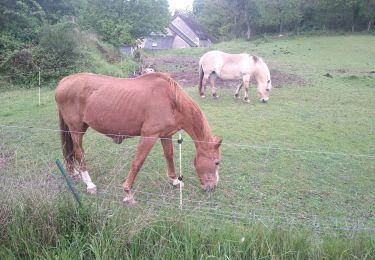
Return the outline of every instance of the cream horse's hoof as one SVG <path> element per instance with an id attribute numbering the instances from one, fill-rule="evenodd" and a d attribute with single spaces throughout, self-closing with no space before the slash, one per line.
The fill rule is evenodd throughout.
<path id="1" fill-rule="evenodd" d="M 234 94 L 234 99 L 237 100 L 239 99 L 239 94 Z"/>
<path id="2" fill-rule="evenodd" d="M 250 103 L 250 99 L 248 98 L 244 98 L 244 100 L 246 103 Z"/>

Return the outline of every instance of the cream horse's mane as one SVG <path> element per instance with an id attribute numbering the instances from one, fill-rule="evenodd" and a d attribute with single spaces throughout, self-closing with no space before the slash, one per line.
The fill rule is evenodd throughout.
<path id="1" fill-rule="evenodd" d="M 267 81 L 270 80 L 271 80 L 270 71 L 267 65 L 261 57 L 253 56 L 252 56 L 254 60 L 255 65 L 257 63 L 258 63 L 262 66 L 264 70 L 267 75 Z"/>

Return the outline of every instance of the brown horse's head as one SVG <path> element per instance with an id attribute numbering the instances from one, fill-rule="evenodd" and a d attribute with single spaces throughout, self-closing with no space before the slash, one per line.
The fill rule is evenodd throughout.
<path id="1" fill-rule="evenodd" d="M 213 191 L 217 185 L 219 178 L 219 167 L 221 156 L 219 147 L 220 147 L 222 140 L 218 140 L 215 136 L 215 141 L 207 143 L 202 143 L 199 145 L 202 149 L 197 149 L 197 153 L 194 160 L 194 165 L 196 169 L 201 185 L 202 189 L 207 192 Z"/>

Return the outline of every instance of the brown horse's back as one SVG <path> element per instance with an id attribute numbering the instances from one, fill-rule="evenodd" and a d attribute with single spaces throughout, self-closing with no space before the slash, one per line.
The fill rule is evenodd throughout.
<path id="1" fill-rule="evenodd" d="M 83 127 L 88 126 L 104 134 L 127 135 L 151 135 L 156 133 L 165 134 L 169 133 L 175 124 L 173 113 L 174 103 L 173 92 L 171 89 L 171 80 L 168 75 L 160 73 L 154 73 L 146 75 L 133 79 L 128 79 L 112 77 L 87 73 L 81 73 L 65 77 L 59 84 L 55 92 L 55 98 L 60 112 L 71 131 L 80 131 Z"/>

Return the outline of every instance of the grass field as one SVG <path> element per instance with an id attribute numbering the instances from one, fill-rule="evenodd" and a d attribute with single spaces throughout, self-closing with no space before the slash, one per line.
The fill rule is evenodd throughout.
<path id="1" fill-rule="evenodd" d="M 71 203 L 64 203 L 59 197 L 70 198 L 53 162 L 61 156 L 56 109 L 52 90 L 42 89 L 42 105 L 38 106 L 37 90 L 20 90 L 0 93 L 0 168 L 1 212 L 4 235 L 0 239 L 0 256 L 39 256 L 44 258 L 85 256 L 99 258 L 112 258 L 120 255 L 124 258 L 206 258 L 210 257 L 287 259 L 292 258 L 375 258 L 375 174 L 375 37 L 363 35 L 310 37 L 268 38 L 255 44 L 243 41 L 221 43 L 213 48 L 231 52 L 250 52 L 264 57 L 271 69 L 294 75 L 305 82 L 296 81 L 289 84 L 275 82 L 269 104 L 257 102 L 254 88 L 250 88 L 251 104 L 233 100 L 233 89 L 220 88 L 220 100 L 200 99 L 195 86 L 187 86 L 186 91 L 197 101 L 207 117 L 214 134 L 223 138 L 219 186 L 215 192 L 208 194 L 200 191 L 192 163 L 194 145 L 184 132 L 183 155 L 183 173 L 186 185 L 183 191 L 183 210 L 179 211 L 179 191 L 168 185 L 161 145 L 156 145 L 138 176 L 135 185 L 137 206 L 129 207 L 121 204 L 121 186 L 135 152 L 137 137 L 117 146 L 109 139 L 90 130 L 84 142 L 87 164 L 100 193 L 94 197 L 83 195 L 84 188 L 80 183 L 76 184 L 86 205 L 84 210 L 75 210 Z M 173 55 L 199 57 L 206 49 L 186 49 L 146 54 L 151 56 Z M 15 244 L 23 234 L 35 234 L 35 241 Z M 18 221 L 30 229 L 15 232 L 14 225 Z M 179 70 L 167 63 L 162 69 L 166 71 Z M 71 252 L 64 246 L 74 242 Z M 35 246 L 42 240 L 46 246 Z M 177 151 L 174 161 L 178 167 Z"/>

